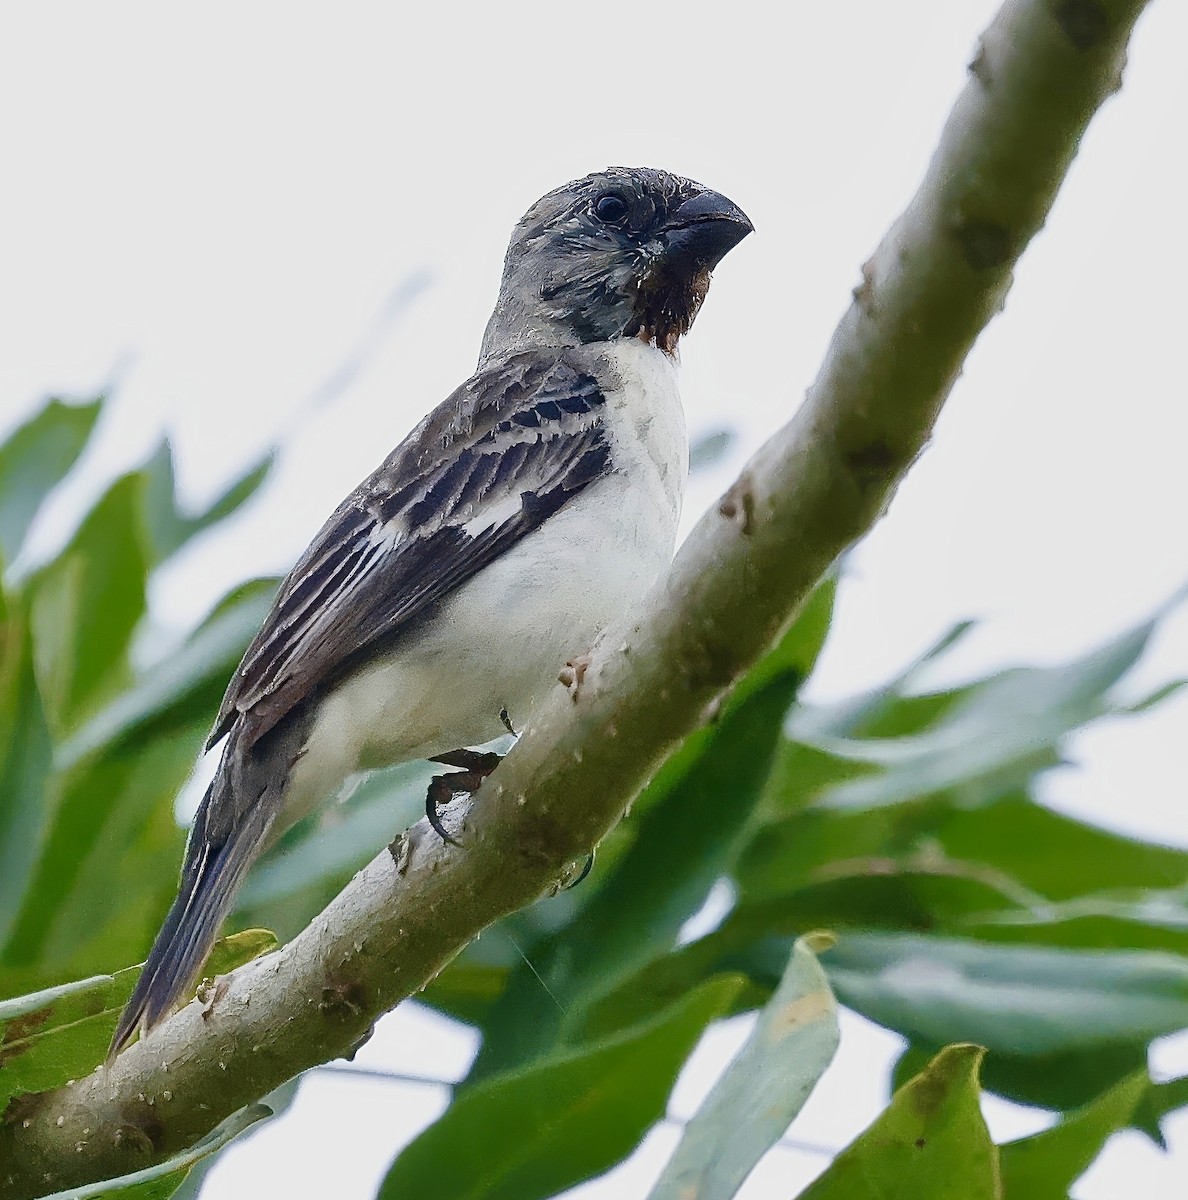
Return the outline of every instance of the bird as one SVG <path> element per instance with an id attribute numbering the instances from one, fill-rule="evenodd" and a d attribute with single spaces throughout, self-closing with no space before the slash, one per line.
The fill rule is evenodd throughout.
<path id="1" fill-rule="evenodd" d="M 223 743 L 218 768 L 195 815 L 184 853 L 179 889 L 114 1031 L 108 1060 L 167 1018 L 192 987 L 249 867 L 287 828 L 336 796 L 350 776 L 375 768 L 424 758 L 462 769 L 431 783 L 425 809 L 435 830 L 449 838 L 436 812 L 443 798 L 476 791 L 499 757 L 477 748 L 528 724 L 537 705 L 612 619 L 631 611 L 672 561 L 688 463 L 687 437 L 677 382 L 678 343 L 694 322 L 719 261 L 754 229 L 744 212 L 724 195 L 684 177 L 654 168 L 611 167 L 551 190 L 531 207 L 512 231 L 496 304 L 483 336 L 476 372 L 426 417 L 334 511 L 280 586 L 272 607 L 230 681 L 205 749 Z"/>

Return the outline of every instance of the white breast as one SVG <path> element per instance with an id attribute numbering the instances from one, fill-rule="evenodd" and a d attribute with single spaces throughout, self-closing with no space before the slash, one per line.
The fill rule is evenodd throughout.
<path id="1" fill-rule="evenodd" d="M 687 440 L 673 362 L 653 346 L 631 339 L 614 343 L 597 353 L 592 370 L 606 394 L 605 423 L 611 443 L 613 473 L 586 488 L 536 530 L 462 586 L 433 619 L 390 656 L 351 675 L 323 702 L 306 752 L 295 770 L 286 817 L 295 820 L 356 770 L 418 758 L 489 741 L 503 732 L 499 711 L 505 708 L 518 732 L 525 727 L 538 700 L 553 687 L 566 660 L 586 652 L 604 625 L 631 611 L 671 561 L 687 469 Z"/>

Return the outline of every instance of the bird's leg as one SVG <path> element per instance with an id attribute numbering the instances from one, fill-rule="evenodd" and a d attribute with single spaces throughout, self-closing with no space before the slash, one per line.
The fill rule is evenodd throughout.
<path id="1" fill-rule="evenodd" d="M 456 846 L 461 845 L 444 827 L 438 814 L 439 807 L 449 803 L 458 794 L 473 794 L 501 760 L 501 756 L 493 752 L 481 752 L 463 748 L 432 757 L 429 761 L 462 769 L 457 771 L 432 777 L 426 795 L 426 816 L 431 826 L 445 842 Z"/>

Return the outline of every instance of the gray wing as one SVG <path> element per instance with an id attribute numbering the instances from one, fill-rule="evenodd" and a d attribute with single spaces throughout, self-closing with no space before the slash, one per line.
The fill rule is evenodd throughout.
<path id="1" fill-rule="evenodd" d="M 342 677 L 545 520 L 582 489 L 611 471 L 610 446 L 602 420 L 605 398 L 596 380 L 572 361 L 572 350 L 526 352 L 475 375 L 430 415 L 334 513 L 281 586 L 273 608 L 230 683 L 207 746 L 229 731 L 241 713 L 251 713 L 252 741 L 266 734 L 292 709 Z"/>

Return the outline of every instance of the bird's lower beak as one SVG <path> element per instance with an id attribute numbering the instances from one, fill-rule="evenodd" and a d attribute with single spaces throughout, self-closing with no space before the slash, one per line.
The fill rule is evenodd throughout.
<path id="1" fill-rule="evenodd" d="M 753 229 L 752 223 L 737 205 L 721 194 L 707 189 L 685 201 L 671 213 L 662 230 L 669 257 L 683 260 L 696 269 L 710 270 Z"/>

